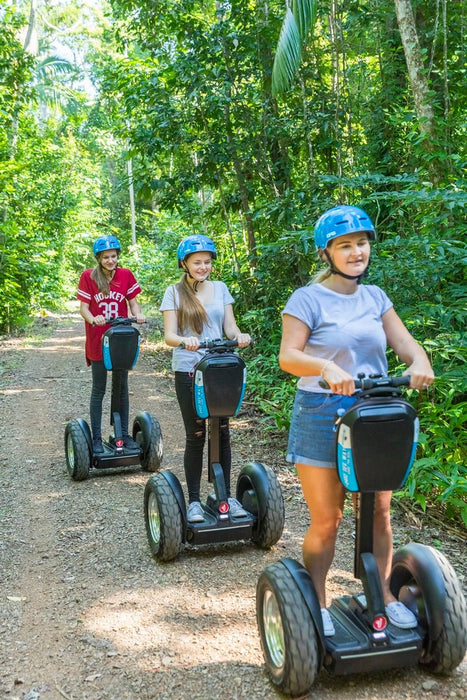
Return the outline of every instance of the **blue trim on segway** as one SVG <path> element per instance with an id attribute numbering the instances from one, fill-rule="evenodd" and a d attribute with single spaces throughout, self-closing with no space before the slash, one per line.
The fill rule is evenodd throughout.
<path id="1" fill-rule="evenodd" d="M 133 369 L 138 359 L 140 351 L 140 339 L 138 336 L 138 344 L 133 362 L 131 366 L 131 369 Z"/>
<path id="2" fill-rule="evenodd" d="M 401 483 L 401 488 L 403 487 L 408 477 L 414 462 L 416 454 L 418 444 L 419 430 L 419 420 L 417 416 L 414 421 L 414 438 L 412 450 L 409 461 L 408 467 L 406 472 Z"/>
<path id="3" fill-rule="evenodd" d="M 241 393 L 238 404 L 233 415 L 237 416 L 242 404 L 245 392 L 246 387 L 247 375 L 247 369 L 248 368 L 244 367 L 243 374 L 243 383 Z"/>
<path id="4" fill-rule="evenodd" d="M 102 343 L 102 349 L 104 366 L 108 371 L 112 371 L 112 361 L 110 353 L 109 341 L 109 337 L 103 334 Z"/>
<path id="5" fill-rule="evenodd" d="M 337 446 L 337 466 L 339 479 L 342 482 L 346 489 L 352 492 L 358 492 L 359 488 L 355 474 L 355 470 L 351 444 L 350 429 L 347 425 L 342 425 L 338 435 Z"/>
<path id="6" fill-rule="evenodd" d="M 193 385 L 194 389 L 194 394 L 193 394 L 195 409 L 197 414 L 200 418 L 205 419 L 209 417 L 209 411 L 207 405 L 205 392 L 204 387 L 204 376 L 203 371 L 197 370 L 194 376 L 194 381 Z"/>

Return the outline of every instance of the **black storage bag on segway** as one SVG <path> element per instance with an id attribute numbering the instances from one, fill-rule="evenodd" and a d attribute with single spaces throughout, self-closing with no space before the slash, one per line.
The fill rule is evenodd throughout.
<path id="1" fill-rule="evenodd" d="M 235 416 L 238 412 L 242 402 L 246 384 L 246 377 L 247 373 L 246 366 L 242 358 L 234 353 L 229 352 L 221 353 L 212 353 L 208 352 L 194 368 L 193 383 L 193 399 L 195 411 L 200 418 L 219 417 L 228 417 Z"/>
<path id="2" fill-rule="evenodd" d="M 103 360 L 106 370 L 131 370 L 136 363 L 139 354 L 140 334 L 138 330 L 131 325 L 115 325 L 110 328 L 103 334 L 102 341 Z"/>
<path id="3" fill-rule="evenodd" d="M 340 480 L 349 491 L 358 492 L 393 491 L 402 487 L 407 477 L 414 460 L 418 438 L 419 422 L 415 410 L 411 404 L 399 398 L 389 397 L 381 398 L 375 397 L 359 400 L 341 416 L 337 423 L 336 434 L 337 467 Z"/>

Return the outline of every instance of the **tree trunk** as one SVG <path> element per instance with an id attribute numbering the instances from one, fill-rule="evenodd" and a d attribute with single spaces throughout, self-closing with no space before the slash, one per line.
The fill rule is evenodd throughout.
<path id="1" fill-rule="evenodd" d="M 434 112 L 430 101 L 428 80 L 424 71 L 423 60 L 419 42 L 411 0 L 395 0 L 395 6 L 397 19 L 403 47 L 408 71 L 409 79 L 414 99 L 415 107 L 421 133 L 426 135 L 433 136 L 435 131 L 434 120 Z"/>
<path id="2" fill-rule="evenodd" d="M 17 85 L 16 94 L 14 98 L 14 105 L 11 129 L 10 152 L 10 160 L 14 160 L 16 154 L 19 128 L 19 115 L 20 111 L 19 88 Z M 37 5 L 37 0 L 31 0 L 29 19 L 26 33 L 23 44 L 23 50 L 35 54 L 37 41 L 34 44 L 33 39 L 35 32 L 35 25 Z"/>

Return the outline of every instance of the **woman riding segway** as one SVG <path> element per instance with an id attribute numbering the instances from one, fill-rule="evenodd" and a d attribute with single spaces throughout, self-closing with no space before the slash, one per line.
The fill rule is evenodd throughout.
<path id="1" fill-rule="evenodd" d="M 97 262 L 94 268 L 83 271 L 79 282 L 77 296 L 80 302 L 80 313 L 84 320 L 86 337 L 85 346 L 86 361 L 92 371 L 92 385 L 90 403 L 90 412 L 93 447 L 93 454 L 99 455 L 104 453 L 101 428 L 103 398 L 105 394 L 107 381 L 107 371 L 104 364 L 102 350 L 102 336 L 109 327 L 109 321 L 118 317 L 128 317 L 128 309 L 139 324 L 144 323 L 145 318 L 136 299 L 141 289 L 132 272 L 128 269 L 119 267 L 118 262 L 121 246 L 117 238 L 111 234 L 98 237 L 93 245 L 93 252 Z M 129 411 L 128 370 L 118 370 L 120 383 L 119 410 L 121 421 L 124 447 L 135 450 L 139 447 L 128 432 Z"/>
<path id="2" fill-rule="evenodd" d="M 177 250 L 178 266 L 184 271 L 180 283 L 171 285 L 166 289 L 160 308 L 163 313 L 165 342 L 173 348 L 172 367 L 175 372 L 175 388 L 186 431 L 184 466 L 189 495 L 188 522 L 203 522 L 204 515 L 200 500 L 200 485 L 202 470 L 203 451 L 206 435 L 206 423 L 196 413 L 193 405 L 192 380 L 194 367 L 202 358 L 205 351 L 200 350 L 200 343 L 206 338 L 221 338 L 224 334 L 228 339 L 237 339 L 239 348 L 249 346 L 251 336 L 241 332 L 236 323 L 233 310 L 233 298 L 223 282 L 209 280 L 213 261 L 218 256 L 213 240 L 204 235 L 191 235 L 180 243 Z M 231 515 L 241 517 L 247 514 L 240 503 L 230 495 L 230 480 L 231 454 L 228 418 L 223 418 L 221 424 L 221 458 Z"/>
<path id="3" fill-rule="evenodd" d="M 386 345 L 390 346 L 407 367 L 405 374 L 411 375 L 410 386 L 415 389 L 426 389 L 435 378 L 425 351 L 414 339 L 401 321 L 384 291 L 375 285 L 361 285 L 361 280 L 367 276 L 370 259 L 370 243 L 376 236 L 373 224 L 366 212 L 356 206 L 337 206 L 324 213 L 317 222 L 315 229 L 315 242 L 320 259 L 328 265 L 311 284 L 294 291 L 283 310 L 283 333 L 279 359 L 282 369 L 299 378 L 289 437 L 288 461 L 295 463 L 312 521 L 303 542 L 303 559 L 315 586 L 321 605 L 325 635 L 334 635 L 334 625 L 326 608 L 325 581 L 333 556 L 338 526 L 343 514 L 344 490 L 337 477 L 334 447 L 334 422 L 339 409 L 346 410 L 356 399 L 354 378 L 359 374 L 387 374 Z M 390 520 L 391 492 L 378 492 L 376 500 L 374 533 L 375 551 L 388 617 L 394 625 L 404 628 L 416 626 L 415 616 L 396 600 L 389 587 L 392 556 L 392 536 Z M 322 378 L 328 383 L 328 389 L 322 387 Z"/>

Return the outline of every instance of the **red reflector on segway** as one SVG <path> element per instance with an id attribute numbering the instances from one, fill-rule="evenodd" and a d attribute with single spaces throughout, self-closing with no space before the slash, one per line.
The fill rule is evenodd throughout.
<path id="1" fill-rule="evenodd" d="M 381 631 L 385 629 L 387 625 L 387 620 L 385 616 L 383 615 L 377 615 L 373 620 L 372 627 L 373 625 L 374 630 L 379 631 Z"/>
<path id="2" fill-rule="evenodd" d="M 229 504 L 226 502 L 221 502 L 219 505 L 219 512 L 223 514 L 224 514 L 228 513 L 229 509 Z"/>
<path id="3" fill-rule="evenodd" d="M 123 444 L 123 439 L 118 439 L 115 441 L 116 447 L 120 448 L 123 447 L 124 443 Z"/>

